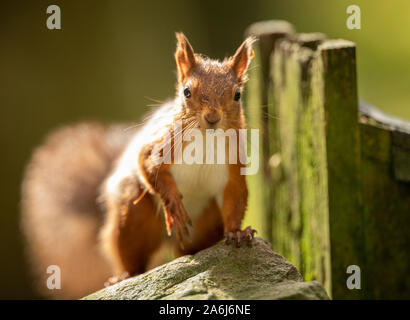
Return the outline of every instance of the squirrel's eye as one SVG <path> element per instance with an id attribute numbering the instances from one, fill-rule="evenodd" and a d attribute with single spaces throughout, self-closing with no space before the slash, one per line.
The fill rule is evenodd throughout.
<path id="1" fill-rule="evenodd" d="M 234 96 L 234 100 L 236 101 L 240 101 L 239 100 L 241 96 L 241 92 L 238 90 L 237 89 Z"/>
<path id="2" fill-rule="evenodd" d="M 183 92 L 185 97 L 188 98 L 192 97 L 191 96 L 191 93 L 189 88 L 187 87 L 186 87 Z"/>

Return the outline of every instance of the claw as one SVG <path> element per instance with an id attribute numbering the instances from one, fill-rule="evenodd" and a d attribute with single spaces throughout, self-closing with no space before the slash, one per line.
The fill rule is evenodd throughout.
<path id="1" fill-rule="evenodd" d="M 172 227 L 174 224 L 174 220 L 172 216 L 165 209 L 165 218 L 166 228 L 168 236 L 171 236 L 172 228 Z"/>
<path id="2" fill-rule="evenodd" d="M 231 232 L 225 232 L 225 236 L 226 240 L 225 242 L 227 245 L 231 244 L 231 243 L 234 238 L 234 234 Z"/>
<path id="3" fill-rule="evenodd" d="M 192 222 L 187 212 L 184 207 L 182 202 L 180 202 L 179 205 L 179 210 L 182 214 L 182 218 L 184 222 L 188 224 L 190 226 L 192 226 Z"/>
<path id="4" fill-rule="evenodd" d="M 247 241 L 248 246 L 250 246 L 252 242 L 253 237 L 254 239 L 254 234 L 258 232 L 257 231 L 253 229 L 249 226 L 244 230 L 245 234 L 245 237 Z"/>
<path id="5" fill-rule="evenodd" d="M 179 231 L 181 234 L 186 236 L 189 237 L 189 231 L 186 225 L 180 216 L 176 215 L 175 218 L 177 219 L 175 219 L 177 227 L 179 230 Z"/>
<path id="6" fill-rule="evenodd" d="M 241 231 L 238 230 L 236 233 L 236 247 L 240 248 L 239 247 L 241 246 L 241 242 L 242 238 Z"/>
<path id="7" fill-rule="evenodd" d="M 225 243 L 228 245 L 234 242 L 235 246 L 239 248 L 241 246 L 242 240 L 246 240 L 248 246 L 251 246 L 252 241 L 254 237 L 254 233 L 258 232 L 249 226 L 243 230 L 238 230 L 235 232 L 225 232 L 224 237 L 225 235 Z"/>
<path id="8" fill-rule="evenodd" d="M 184 240 L 189 240 L 190 233 L 187 225 L 192 226 L 192 222 L 181 201 L 182 197 L 183 196 L 179 195 L 170 199 L 164 199 L 163 204 L 165 216 L 166 227 L 168 236 L 171 236 L 173 230 L 181 248 L 184 249 Z"/>

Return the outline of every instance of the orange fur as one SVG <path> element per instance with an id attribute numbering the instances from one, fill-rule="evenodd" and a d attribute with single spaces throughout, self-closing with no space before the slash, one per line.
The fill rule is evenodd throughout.
<path id="1" fill-rule="evenodd" d="M 228 178 L 223 197 L 222 208 L 216 206 L 215 199 L 211 199 L 193 228 L 193 237 L 190 242 L 185 239 L 189 236 L 189 226 L 192 222 L 183 202 L 183 196 L 171 171 L 172 166 L 176 166 L 175 161 L 174 149 L 177 133 L 173 131 L 172 123 L 180 119 L 183 123 L 182 133 L 194 126 L 203 130 L 215 127 L 225 129 L 240 129 L 246 127 L 240 102 L 233 99 L 236 91 L 241 89 L 246 79 L 246 71 L 252 56 L 252 38 L 247 39 L 238 49 L 234 56 L 221 62 L 195 54 L 189 42 L 183 34 L 179 33 L 177 37 L 178 44 L 175 56 L 178 74 L 177 94 L 172 107 L 165 106 L 159 109 L 154 116 L 156 120 L 146 124 L 148 130 L 135 139 L 136 143 L 129 146 L 139 150 L 131 155 L 138 158 L 137 164 L 127 160 L 128 154 L 124 156 L 124 160 L 119 164 L 118 172 L 125 171 L 124 166 L 130 166 L 122 179 L 121 186 L 132 184 L 130 188 L 140 190 L 132 192 L 117 191 L 105 195 L 111 209 L 108 212 L 108 218 L 105 229 L 116 234 L 116 238 L 124 238 L 125 243 L 134 236 L 137 241 L 141 223 L 150 216 L 151 208 L 134 209 L 133 204 L 143 190 L 148 190 L 150 195 L 146 197 L 158 196 L 164 211 L 166 230 L 169 236 L 174 231 L 177 239 L 181 246 L 181 252 L 194 252 L 223 238 L 223 232 L 239 232 L 247 203 L 247 190 L 245 177 L 240 174 L 241 165 L 228 165 Z M 110 260 L 117 261 L 115 269 L 117 278 L 125 270 L 131 275 L 135 273 L 134 266 L 142 264 L 147 260 L 147 250 L 157 249 L 157 235 L 152 230 L 154 239 L 152 247 L 142 246 L 136 243 L 122 246 L 118 243 L 107 252 Z M 151 157 L 155 145 L 165 143 L 164 132 L 169 132 L 171 141 L 172 163 L 155 165 Z M 124 214 L 126 223 L 124 228 L 119 227 L 118 219 Z M 188 98 L 183 98 L 183 91 L 187 86 L 191 90 Z M 138 271 L 142 272 L 145 268 L 141 267 Z M 140 215 L 140 218 L 129 218 Z M 168 131 L 161 131 L 166 127 Z M 113 224 L 118 227 L 112 229 Z"/>
<path id="2" fill-rule="evenodd" d="M 76 297 L 102 287 L 103 277 L 114 276 L 111 281 L 122 280 L 125 274 L 132 275 L 146 271 L 151 257 L 169 235 L 174 234 L 179 245 L 178 254 L 194 253 L 215 243 L 223 238 L 224 232 L 236 235 L 242 233 L 240 229 L 247 202 L 247 190 L 245 176 L 240 174 L 241 164 L 211 165 L 194 166 L 187 176 L 176 170 L 176 157 L 173 147 L 178 147 L 177 136 L 196 128 L 203 132 L 210 128 L 233 129 L 238 130 L 246 127 L 241 102 L 234 99 L 236 93 L 241 91 L 246 79 L 246 71 L 252 56 L 253 37 L 246 39 L 233 56 L 222 61 L 213 60 L 194 53 L 192 47 L 184 35 L 179 33 L 177 37 L 177 49 L 175 54 L 178 76 L 175 99 L 159 108 L 144 125 L 131 137 L 125 136 L 114 143 L 107 137 L 114 135 L 115 130 L 89 126 L 80 142 L 74 146 L 69 144 L 83 134 L 84 128 L 78 127 L 59 135 L 52 135 L 51 142 L 40 148 L 41 158 L 36 154 L 25 177 L 23 204 L 24 228 L 30 243 L 30 251 L 41 271 L 48 264 L 58 263 L 72 267 L 80 265 L 82 269 L 75 268 L 75 273 L 65 267 L 68 281 L 63 284 L 68 287 L 59 297 Z M 154 147 L 171 142 L 171 164 L 156 164 L 152 159 Z M 194 191 L 199 196 L 198 205 L 199 215 L 192 217 L 192 202 L 186 195 L 193 196 L 188 179 L 193 179 Z M 182 133 L 174 132 L 173 126 L 178 120 L 182 121 Z M 57 238 L 60 242 L 57 251 L 48 247 Z M 78 215 L 78 209 L 83 203 L 85 215 Z M 101 198 L 104 210 L 94 204 Z M 60 227 L 68 231 L 59 235 L 56 229 Z M 99 242 L 105 257 L 105 261 L 97 248 Z M 88 176 L 92 183 L 83 185 Z M 189 97 L 184 96 L 187 87 L 190 91 Z M 87 243 L 81 243 L 85 236 L 89 237 Z M 212 187 L 206 188 L 206 183 L 212 183 Z M 164 219 L 160 213 L 159 208 L 163 209 Z M 42 257 L 36 252 L 39 247 Z M 187 145 L 183 141 L 182 150 Z M 66 234 L 73 237 L 65 239 Z"/>
<path id="3" fill-rule="evenodd" d="M 104 281 L 111 273 L 110 267 L 99 249 L 98 242 L 99 229 L 103 223 L 103 210 L 98 200 L 101 184 L 113 167 L 116 160 L 131 136 L 131 132 L 124 132 L 125 126 L 104 127 L 97 124 L 84 123 L 71 126 L 67 126 L 52 133 L 46 140 L 43 145 L 35 150 L 24 175 L 21 206 L 22 211 L 21 222 L 25 238 L 26 252 L 32 271 L 35 276 L 35 285 L 44 296 L 59 298 L 78 298 L 95 290 L 102 288 Z M 49 265 L 58 265 L 61 270 L 61 290 L 49 290 L 46 285 L 46 281 L 49 276 L 46 272 Z"/>
<path id="4" fill-rule="evenodd" d="M 197 223 L 198 227 L 193 230 L 192 239 L 189 243 L 186 244 L 184 249 L 177 248 L 179 254 L 192 254 L 210 246 L 211 246 L 221 240 L 223 236 L 223 223 L 221 213 L 221 211 L 216 202 L 215 199 L 212 199 L 207 207 L 198 219 Z"/>

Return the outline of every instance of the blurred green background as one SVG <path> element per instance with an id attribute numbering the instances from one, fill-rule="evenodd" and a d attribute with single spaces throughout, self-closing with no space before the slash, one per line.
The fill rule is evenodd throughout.
<path id="1" fill-rule="evenodd" d="M 252 22 L 269 19 L 285 19 L 292 23 L 299 32 L 324 32 L 331 38 L 344 38 L 357 43 L 359 90 L 360 97 L 394 115 L 410 120 L 410 0 L 396 0 L 391 2 L 370 0 L 362 1 L 295 0 L 279 1 L 135 1 L 128 0 L 106 1 L 8 1 L 0 4 L 0 134 L 1 148 L 0 183 L 1 201 L 0 224 L 0 298 L 32 298 L 37 296 L 32 290 L 22 250 L 19 226 L 19 194 L 23 171 L 32 151 L 49 131 L 62 124 L 89 119 L 106 122 L 125 121 L 137 121 L 152 102 L 147 97 L 162 100 L 173 96 L 175 78 L 173 54 L 175 46 L 174 31 L 184 31 L 197 51 L 219 59 L 232 53 L 241 42 L 245 28 Z M 359 5 L 362 13 L 362 30 L 347 30 L 346 25 L 346 7 L 351 4 Z M 60 6 L 62 17 L 62 30 L 47 30 L 46 25 L 46 8 L 54 3 Z"/>

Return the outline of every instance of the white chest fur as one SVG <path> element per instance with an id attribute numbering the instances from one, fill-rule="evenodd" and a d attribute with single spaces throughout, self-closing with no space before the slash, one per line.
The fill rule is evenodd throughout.
<path id="1" fill-rule="evenodd" d="M 171 166 L 171 171 L 179 190 L 183 196 L 183 203 L 189 215 L 193 221 L 201 214 L 212 198 L 215 198 L 220 208 L 221 206 L 225 187 L 228 180 L 228 166 L 224 164 L 175 164 Z"/>

